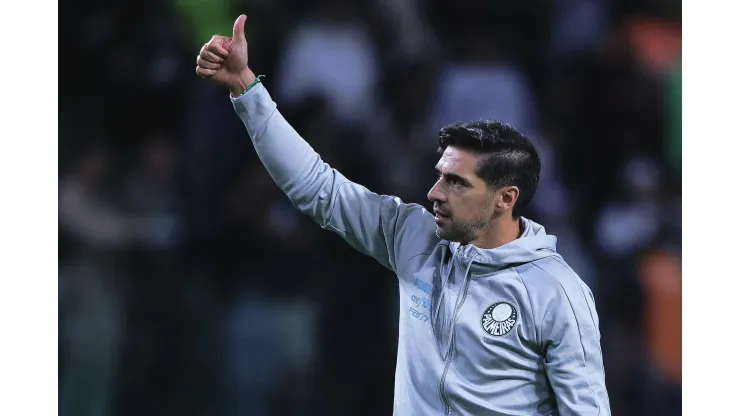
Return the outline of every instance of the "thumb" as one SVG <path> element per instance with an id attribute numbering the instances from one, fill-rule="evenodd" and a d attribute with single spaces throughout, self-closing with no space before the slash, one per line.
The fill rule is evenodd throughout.
<path id="1" fill-rule="evenodd" d="M 233 34 L 232 38 L 233 42 L 238 43 L 246 42 L 244 28 L 247 17 L 246 15 L 242 14 L 236 20 L 233 27 Z"/>

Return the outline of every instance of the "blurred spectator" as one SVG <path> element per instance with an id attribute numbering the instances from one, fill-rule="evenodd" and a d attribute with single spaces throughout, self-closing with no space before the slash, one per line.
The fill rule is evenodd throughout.
<path id="1" fill-rule="evenodd" d="M 654 240 L 661 228 L 662 221 L 661 190 L 663 183 L 660 170 L 654 161 L 647 159 L 634 159 L 624 166 L 620 175 L 623 186 L 623 199 L 606 202 L 599 215 L 596 225 L 596 238 L 601 249 L 612 258 L 617 259 L 636 254 Z"/>
<path id="2" fill-rule="evenodd" d="M 270 415 L 278 408 L 287 409 L 287 414 L 299 416 L 316 414 L 316 402 L 310 398 L 316 393 L 310 381 L 315 374 L 317 314 L 316 305 L 309 300 L 288 300 L 276 301 L 266 296 L 261 292 L 250 291 L 239 295 L 228 311 L 223 328 L 224 341 L 223 349 L 225 400 L 225 415 L 253 416 Z"/>
<path id="3" fill-rule="evenodd" d="M 681 50 L 681 32 L 680 24 L 653 17 L 643 16 L 638 16 L 629 20 L 627 26 L 628 35 L 637 59 L 645 69 L 657 75 L 664 76 L 670 72 L 680 58 Z"/>
<path id="4" fill-rule="evenodd" d="M 663 244 L 649 251 L 640 259 L 639 277 L 646 294 L 644 304 L 644 319 L 646 347 L 649 366 L 646 372 L 645 414 L 658 415 L 681 414 L 681 398 L 682 350 L 681 346 L 682 334 L 682 301 L 681 260 L 678 248 L 669 244 Z"/>
<path id="5" fill-rule="evenodd" d="M 141 217 L 152 218 L 147 227 L 147 235 L 144 242 L 148 248 L 157 251 L 175 249 L 181 237 L 181 197 L 176 181 L 177 156 L 172 139 L 163 134 L 159 134 L 149 138 L 143 145 L 138 163 L 127 184 L 127 192 L 132 212 Z"/>
<path id="6" fill-rule="evenodd" d="M 601 274 L 599 283 L 601 299 L 601 320 L 603 347 L 606 357 L 605 366 L 610 376 L 610 397 L 614 398 L 618 412 L 625 414 L 673 414 L 669 413 L 655 413 L 647 411 L 643 404 L 645 391 L 644 345 L 642 327 L 644 303 L 648 301 L 640 276 L 643 266 L 640 262 L 641 255 L 668 230 L 666 184 L 661 166 L 654 159 L 642 157 L 628 160 L 620 170 L 617 182 L 622 185 L 617 195 L 604 202 L 594 224 L 595 238 Z M 664 404 L 665 397 L 658 401 Z"/>
<path id="7" fill-rule="evenodd" d="M 430 137 L 435 137 L 441 126 L 466 120 L 493 119 L 502 120 L 528 135 L 536 131 L 537 113 L 533 95 L 525 75 L 521 73 L 514 64 L 506 59 L 493 34 L 487 28 L 466 28 L 466 37 L 462 44 L 463 54 L 448 61 L 434 83 L 436 90 L 428 126 Z"/>
<path id="8" fill-rule="evenodd" d="M 590 51 L 596 47 L 605 33 L 607 22 L 607 17 L 608 8 L 612 0 L 555 0 L 553 4 L 553 11 L 552 28 L 549 49 L 552 58 L 559 61 Z"/>
<path id="9" fill-rule="evenodd" d="M 72 172 L 60 185 L 59 202 L 59 223 L 74 241 L 75 249 L 64 271 L 62 284 L 64 288 L 60 314 L 63 329 L 60 333 L 65 351 L 65 371 L 60 384 L 63 406 L 59 413 L 71 416 L 98 416 L 111 414 L 123 327 L 122 297 L 126 283 L 125 250 L 141 239 L 146 230 L 145 223 L 120 213 L 109 205 L 112 201 L 106 195 L 105 180 L 110 167 L 109 155 L 104 147 L 92 145 L 81 154 Z"/>
<path id="10" fill-rule="evenodd" d="M 294 382 L 291 403 L 297 406 L 290 414 L 303 415 L 297 411 L 302 407 L 309 411 L 306 380 L 315 370 L 312 364 L 315 356 L 317 324 L 315 318 L 317 312 L 310 288 L 316 284 L 305 271 L 291 271 L 288 276 L 281 275 L 280 270 L 286 271 L 286 258 L 290 263 L 310 265 L 310 235 L 303 232 L 305 225 L 303 214 L 294 209 L 276 187 L 261 164 L 253 164 L 245 169 L 228 194 L 223 216 L 226 228 L 217 242 L 214 253 L 214 260 L 219 263 L 219 288 L 224 306 L 220 331 L 225 407 L 225 414 L 242 415 L 269 415 L 276 404 L 275 400 L 282 391 L 281 387 L 284 382 Z"/>
<path id="11" fill-rule="evenodd" d="M 375 0 L 382 16 L 388 23 L 393 41 L 390 46 L 391 50 L 385 52 L 391 60 L 403 63 L 429 59 L 437 56 L 440 50 L 436 37 L 428 23 L 422 7 L 422 0 Z"/>
<path id="12" fill-rule="evenodd" d="M 354 12 L 352 3 L 341 0 L 320 0 L 315 14 L 306 18 L 289 37 L 279 67 L 278 80 L 276 97 L 283 106 L 295 106 L 308 96 L 318 96 L 327 101 L 332 116 L 341 122 L 356 123 L 370 118 L 375 110 L 378 79 L 378 58 L 370 37 L 362 22 Z"/>

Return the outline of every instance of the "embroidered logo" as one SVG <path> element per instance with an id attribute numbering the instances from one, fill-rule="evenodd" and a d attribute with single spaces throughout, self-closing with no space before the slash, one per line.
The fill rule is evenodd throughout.
<path id="1" fill-rule="evenodd" d="M 518 311 L 511 303 L 505 302 L 497 302 L 488 307 L 482 315 L 481 321 L 483 329 L 489 334 L 495 336 L 503 336 L 508 334 L 514 327 L 518 319 Z"/>

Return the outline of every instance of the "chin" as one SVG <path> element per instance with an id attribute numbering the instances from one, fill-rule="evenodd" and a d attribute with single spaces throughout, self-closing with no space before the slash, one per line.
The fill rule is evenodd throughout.
<path id="1" fill-rule="evenodd" d="M 438 238 L 443 239 L 441 240 L 455 241 L 454 236 L 450 235 L 450 233 L 446 231 L 438 225 L 435 231 L 435 232 Z"/>
<path id="2" fill-rule="evenodd" d="M 468 244 L 472 239 L 468 234 L 449 226 L 452 224 L 444 224 L 448 227 L 443 228 L 437 225 L 435 232 L 437 237 L 442 240 L 446 240 L 451 242 L 455 242 L 463 244 Z"/>
<path id="3" fill-rule="evenodd" d="M 438 238 L 442 239 L 446 239 L 444 230 L 439 226 L 436 226 L 436 228 L 435 233 Z"/>

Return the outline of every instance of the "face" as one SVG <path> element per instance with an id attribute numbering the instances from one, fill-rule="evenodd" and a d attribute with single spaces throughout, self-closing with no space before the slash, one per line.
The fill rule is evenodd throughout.
<path id="1" fill-rule="evenodd" d="M 442 239 L 459 242 L 466 244 L 475 240 L 490 227 L 493 220 L 503 212 L 512 208 L 514 200 L 509 205 L 507 201 L 512 193 L 511 186 L 498 190 L 492 190 L 486 184 L 484 180 L 475 173 L 478 160 L 477 156 L 469 152 L 452 147 L 447 147 L 444 152 L 436 167 L 439 178 L 428 194 L 428 199 L 433 202 L 433 209 L 437 226 L 436 235 Z"/>

